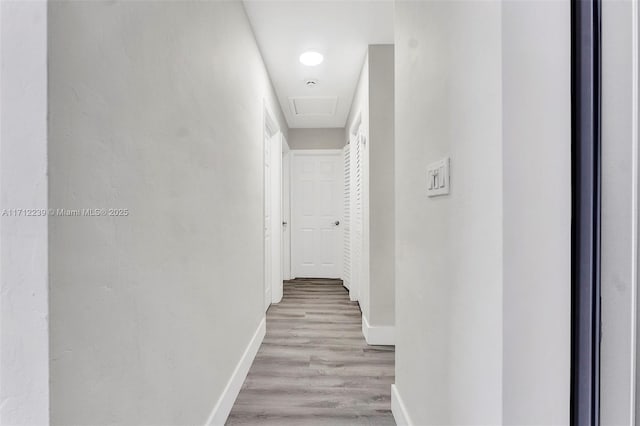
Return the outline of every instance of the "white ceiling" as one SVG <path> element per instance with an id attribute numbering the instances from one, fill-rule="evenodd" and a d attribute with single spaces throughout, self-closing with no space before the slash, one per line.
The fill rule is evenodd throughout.
<path id="1" fill-rule="evenodd" d="M 291 128 L 332 128 L 345 126 L 366 53 L 368 44 L 392 44 L 394 39 L 393 22 L 393 0 L 343 0 L 339 1 L 307 0 L 244 0 L 245 8 L 251 23 L 267 68 L 278 96 L 281 107 Z M 291 103 L 290 98 L 319 97 L 318 104 L 328 105 L 333 103 L 331 98 L 337 97 L 334 114 L 296 115 L 292 112 L 292 106 L 305 104 L 315 107 L 307 98 Z M 324 63 L 314 67 L 303 66 L 299 61 L 299 55 L 308 50 L 314 50 L 324 54 Z M 314 87 L 307 87 L 304 82 L 309 79 L 316 79 L 320 82 Z"/>

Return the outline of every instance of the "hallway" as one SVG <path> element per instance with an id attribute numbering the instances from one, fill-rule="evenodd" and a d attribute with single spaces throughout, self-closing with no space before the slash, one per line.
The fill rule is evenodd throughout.
<path id="1" fill-rule="evenodd" d="M 390 387 L 394 380 L 394 348 L 390 346 L 368 346 L 363 337 L 361 329 L 361 315 L 357 304 L 349 300 L 348 293 L 340 280 L 299 279 L 285 282 L 283 302 L 271 306 L 267 313 L 267 333 L 228 419 L 230 425 L 395 425 L 390 408 Z"/>
<path id="2" fill-rule="evenodd" d="M 592 425 L 598 412 L 601 426 L 633 426 L 640 417 L 640 255 L 640 1 L 307 0 L 149 1 L 0 0 L 0 426 L 224 426 L 349 426 Z"/>

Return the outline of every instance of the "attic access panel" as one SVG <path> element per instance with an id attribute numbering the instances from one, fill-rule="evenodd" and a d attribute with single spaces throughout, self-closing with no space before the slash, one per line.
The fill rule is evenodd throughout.
<path id="1" fill-rule="evenodd" d="M 308 116 L 330 116 L 334 115 L 336 111 L 337 101 L 337 96 L 330 96 L 328 97 L 291 97 L 289 98 L 290 109 L 292 114 L 297 117 Z"/>

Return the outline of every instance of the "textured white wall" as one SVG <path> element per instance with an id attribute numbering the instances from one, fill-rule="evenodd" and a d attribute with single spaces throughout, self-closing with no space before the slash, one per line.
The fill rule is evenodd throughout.
<path id="1" fill-rule="evenodd" d="M 396 387 L 411 420 L 419 425 L 502 424 L 568 424 L 570 337 L 570 35 L 569 2 L 488 2 L 464 1 L 402 2 L 396 2 L 396 335 Z M 426 198 L 426 165 L 446 155 L 451 155 L 451 194 L 433 199 Z"/>
<path id="2" fill-rule="evenodd" d="M 344 128 L 293 128 L 289 130 L 289 137 L 288 142 L 291 149 L 341 149 L 346 145 L 345 132 Z"/>
<path id="3" fill-rule="evenodd" d="M 278 115 L 282 130 L 287 130 L 241 2 L 51 2 L 49 10 L 50 110 L 49 147 L 49 206 L 59 208 L 129 208 L 128 217 L 61 217 L 50 219 L 51 416 L 52 424 L 204 424 L 263 316 L 263 98 Z"/>
<path id="4" fill-rule="evenodd" d="M 45 425 L 49 419 L 49 358 L 47 286 L 47 216 L 7 216 L 3 214 L 0 218 L 0 425 Z M 47 48 L 47 1 L 1 1 L 0 6 L 0 207 L 5 212 L 11 209 L 47 209 L 47 72 L 46 68 Z"/>
<path id="5" fill-rule="evenodd" d="M 502 420 L 502 175 L 501 6 L 499 2 L 456 1 L 396 2 L 396 152 L 396 385 L 414 423 L 420 425 L 500 424 Z M 426 165 L 445 156 L 451 156 L 451 194 L 438 198 L 427 198 Z"/>

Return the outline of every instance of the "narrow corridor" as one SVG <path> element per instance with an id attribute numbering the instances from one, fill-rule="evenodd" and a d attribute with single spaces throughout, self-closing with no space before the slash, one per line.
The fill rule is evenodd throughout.
<path id="1" fill-rule="evenodd" d="M 390 408 L 390 391 L 394 378 L 394 346 L 368 346 L 362 335 L 360 312 L 357 303 L 351 302 L 341 280 L 300 279 L 285 282 L 283 302 L 271 306 L 267 313 L 267 334 L 228 419 L 228 425 L 395 425 Z"/>

